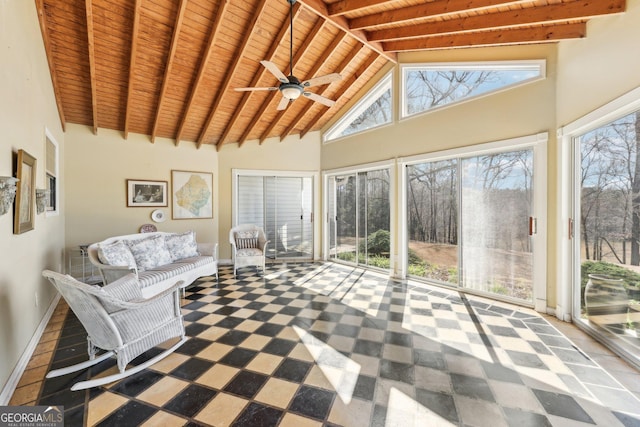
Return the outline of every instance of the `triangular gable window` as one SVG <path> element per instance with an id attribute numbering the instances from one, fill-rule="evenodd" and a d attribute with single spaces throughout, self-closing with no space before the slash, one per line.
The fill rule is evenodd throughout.
<path id="1" fill-rule="evenodd" d="M 328 141 L 370 129 L 393 122 L 392 97 L 392 75 L 391 73 L 386 76 L 374 87 L 353 107 L 337 122 L 324 134 L 324 141 Z"/>
<path id="2" fill-rule="evenodd" d="M 439 107 L 482 95 L 503 90 L 544 77 L 545 71 L 545 61 L 510 61 L 509 62 L 432 64 L 410 65 L 402 66 L 402 116 L 407 117 Z"/>

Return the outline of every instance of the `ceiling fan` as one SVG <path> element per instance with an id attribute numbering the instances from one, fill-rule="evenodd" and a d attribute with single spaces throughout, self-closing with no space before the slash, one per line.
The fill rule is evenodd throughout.
<path id="1" fill-rule="evenodd" d="M 293 75 L 293 6 L 297 0 L 286 0 L 290 5 L 290 45 L 289 66 L 290 74 L 288 77 L 278 69 L 277 65 L 272 62 L 265 60 L 259 61 L 265 68 L 279 80 L 280 85 L 272 87 L 252 87 L 236 88 L 235 91 L 258 91 L 262 90 L 271 91 L 279 90 L 282 94 L 282 98 L 277 108 L 279 110 L 285 110 L 289 103 L 300 97 L 301 95 L 330 107 L 334 105 L 335 101 L 314 93 L 304 90 L 307 88 L 331 83 L 342 78 L 341 74 L 333 73 L 303 81 L 301 81 Z"/>

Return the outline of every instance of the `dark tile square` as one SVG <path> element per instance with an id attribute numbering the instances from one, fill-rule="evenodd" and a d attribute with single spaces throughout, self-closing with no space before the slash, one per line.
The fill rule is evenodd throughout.
<path id="1" fill-rule="evenodd" d="M 224 391 L 245 397 L 250 399 L 254 397 L 267 380 L 268 376 L 254 372 L 244 371 L 240 371 L 224 389 Z"/>
<path id="2" fill-rule="evenodd" d="M 436 326 L 439 328 L 451 329 L 460 330 L 460 324 L 457 320 L 442 318 L 437 318 L 437 316 L 435 320 L 436 322 Z"/>
<path id="3" fill-rule="evenodd" d="M 178 353 L 193 356 L 195 355 L 210 345 L 211 345 L 211 341 L 200 339 L 193 336 L 180 346 L 176 351 Z"/>
<path id="4" fill-rule="evenodd" d="M 191 324 L 185 327 L 185 332 L 187 336 L 189 336 L 194 337 L 198 335 L 209 328 L 209 326 L 204 324 L 196 323 L 191 323 Z"/>
<path id="5" fill-rule="evenodd" d="M 193 311 L 183 316 L 183 320 L 190 322 L 196 322 L 204 317 L 206 317 L 209 313 L 197 311 Z"/>
<path id="6" fill-rule="evenodd" d="M 197 310 L 207 305 L 207 303 L 199 301 L 194 301 L 190 303 L 183 306 L 182 307 L 183 309 L 196 311 Z"/>
<path id="7" fill-rule="evenodd" d="M 405 334 L 391 331 L 387 331 L 384 338 L 384 342 L 395 345 L 407 347 L 411 347 L 413 343 L 411 334 Z"/>
<path id="8" fill-rule="evenodd" d="M 241 343 L 248 337 L 252 334 L 244 331 L 235 330 L 231 330 L 222 336 L 217 339 L 216 342 L 233 346 L 235 346 Z"/>
<path id="9" fill-rule="evenodd" d="M 296 393 L 290 406 L 291 411 L 313 418 L 320 420 L 324 420 L 328 413 L 334 398 L 335 393 L 313 387 L 302 385 Z"/>
<path id="10" fill-rule="evenodd" d="M 248 405 L 248 406 L 240 415 L 236 420 L 232 426 L 237 427 L 258 426 L 265 427 L 278 426 L 283 414 L 283 411 L 257 403 L 253 402 Z"/>
<path id="11" fill-rule="evenodd" d="M 380 375 L 381 377 L 410 384 L 414 384 L 415 378 L 415 370 L 413 365 L 386 360 L 382 359 L 380 363 Z"/>
<path id="12" fill-rule="evenodd" d="M 376 378 L 364 375 L 359 375 L 353 392 L 353 396 L 369 401 L 373 401 L 375 389 L 376 389 Z"/>
<path id="13" fill-rule="evenodd" d="M 122 380 L 113 387 L 112 390 L 118 393 L 126 395 L 130 397 L 135 397 L 153 385 L 165 376 L 163 374 L 150 370 L 145 370 Z"/>
<path id="14" fill-rule="evenodd" d="M 491 402 L 495 402 L 495 399 L 488 384 L 484 379 L 458 374 L 451 374 L 451 378 L 454 391 L 459 394 L 470 397 L 485 400 Z"/>
<path id="15" fill-rule="evenodd" d="M 215 311 L 214 310 L 214 314 L 222 315 L 226 316 L 230 316 L 237 311 L 241 309 L 238 307 L 228 305 L 222 307 Z"/>
<path id="16" fill-rule="evenodd" d="M 273 374 L 273 376 L 284 379 L 294 382 L 300 383 L 303 381 L 311 367 L 310 363 L 298 360 L 292 359 L 285 359 Z"/>
<path id="17" fill-rule="evenodd" d="M 420 389 L 416 389 L 416 401 L 431 411 L 450 422 L 457 424 L 459 420 L 453 396 L 443 393 Z"/>
<path id="18" fill-rule="evenodd" d="M 258 311 L 262 310 L 267 304 L 265 303 L 253 301 L 252 302 L 246 305 L 245 308 Z"/>
<path id="19" fill-rule="evenodd" d="M 552 353 L 546 345 L 538 341 L 528 341 L 528 342 L 537 354 L 552 355 Z"/>
<path id="20" fill-rule="evenodd" d="M 270 323 L 265 323 L 256 330 L 255 329 L 254 333 L 267 336 L 274 337 L 280 333 L 284 327 L 283 325 L 272 324 Z"/>
<path id="21" fill-rule="evenodd" d="M 251 350 L 243 348 L 235 348 L 224 356 L 219 362 L 232 366 L 236 367 L 241 368 L 245 367 L 255 356 L 258 352 Z"/>
<path id="22" fill-rule="evenodd" d="M 511 368 L 495 363 L 481 362 L 484 371 L 488 378 L 494 380 L 513 383 L 518 384 L 523 384 L 522 380 L 520 376 L 516 371 Z"/>
<path id="23" fill-rule="evenodd" d="M 421 366 L 439 370 L 445 370 L 445 363 L 444 359 L 440 353 L 438 352 L 431 351 L 419 349 L 413 349 L 414 362 L 415 364 Z"/>
<path id="24" fill-rule="evenodd" d="M 495 325 L 488 325 L 489 328 L 494 335 L 509 337 L 519 338 L 520 337 L 516 330 L 514 328 L 510 327 L 501 326 Z"/>
<path id="25" fill-rule="evenodd" d="M 286 315 L 295 316 L 302 310 L 302 308 L 290 306 L 286 307 L 285 307 L 278 313 Z"/>
<path id="26" fill-rule="evenodd" d="M 510 350 L 505 350 L 511 359 L 516 365 L 520 366 L 536 368 L 543 369 L 548 369 L 545 363 L 535 354 Z"/>
<path id="27" fill-rule="evenodd" d="M 537 389 L 532 389 L 532 391 L 536 397 L 540 402 L 547 413 L 558 416 L 578 421 L 595 424 L 593 420 L 586 412 L 576 401 L 573 397 L 563 394 L 555 393 Z"/>
<path id="28" fill-rule="evenodd" d="M 551 427 L 552 425 L 548 419 L 548 418 L 541 414 L 534 413 L 523 411 L 523 410 L 505 407 L 503 409 L 505 413 L 507 422 L 509 426 L 518 427 Z"/>
<path id="29" fill-rule="evenodd" d="M 296 342 L 288 340 L 277 338 L 273 338 L 262 350 L 262 352 L 281 356 L 285 356 L 289 354 L 294 347 L 296 346 Z"/>
<path id="30" fill-rule="evenodd" d="M 208 370 L 214 365 L 214 362 L 194 357 L 192 357 L 171 371 L 169 375 L 187 380 L 193 381 Z"/>
<path id="31" fill-rule="evenodd" d="M 157 410 L 154 408 L 137 401 L 130 401 L 111 414 L 96 426 L 103 427 L 112 426 L 117 427 L 125 425 L 139 425 L 152 416 Z"/>
<path id="32" fill-rule="evenodd" d="M 193 384 L 191 384 L 166 404 L 164 406 L 165 409 L 188 417 L 192 417 L 200 411 L 217 393 L 217 392 L 208 388 Z"/>
<path id="33" fill-rule="evenodd" d="M 245 321 L 245 319 L 229 316 L 215 324 L 216 327 L 221 327 L 231 329 L 233 329 L 243 322 Z"/>
<path id="34" fill-rule="evenodd" d="M 352 352 L 378 358 L 381 357 L 383 347 L 382 343 L 366 340 L 357 340 L 354 347 Z"/>
<path id="35" fill-rule="evenodd" d="M 263 311 L 258 311 L 248 318 L 251 320 L 254 320 L 262 322 L 266 322 L 272 318 L 275 314 L 275 313 Z"/>

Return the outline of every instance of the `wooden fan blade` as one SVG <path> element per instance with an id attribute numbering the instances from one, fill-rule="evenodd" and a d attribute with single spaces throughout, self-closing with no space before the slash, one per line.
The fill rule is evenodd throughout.
<path id="1" fill-rule="evenodd" d="M 319 102 L 324 105 L 330 107 L 334 106 L 336 102 L 320 95 L 310 92 L 303 92 L 303 95 L 308 98 L 314 101 Z"/>
<path id="2" fill-rule="evenodd" d="M 291 102 L 289 99 L 283 96 L 282 97 L 277 107 L 277 110 L 285 110 L 290 102 Z"/>
<path id="3" fill-rule="evenodd" d="M 289 81 L 287 77 L 281 72 L 275 64 L 271 62 L 266 60 L 262 60 L 261 63 L 264 67 L 276 77 L 280 82 L 284 83 L 288 83 Z"/>
<path id="4" fill-rule="evenodd" d="M 276 87 L 244 87 L 240 88 L 236 88 L 233 90 L 238 91 L 271 91 L 278 90 L 278 88 Z"/>
<path id="5" fill-rule="evenodd" d="M 317 77 L 302 82 L 301 84 L 305 87 L 309 87 L 327 84 L 331 83 L 338 80 L 342 79 L 342 76 L 338 73 L 334 73 L 326 75 Z"/>

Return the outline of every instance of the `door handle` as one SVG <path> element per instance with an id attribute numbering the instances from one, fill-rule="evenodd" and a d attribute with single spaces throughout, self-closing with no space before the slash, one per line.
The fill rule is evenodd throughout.
<path id="1" fill-rule="evenodd" d="M 534 236 L 532 235 L 537 234 L 537 218 L 533 217 L 529 217 L 529 236 Z"/>

